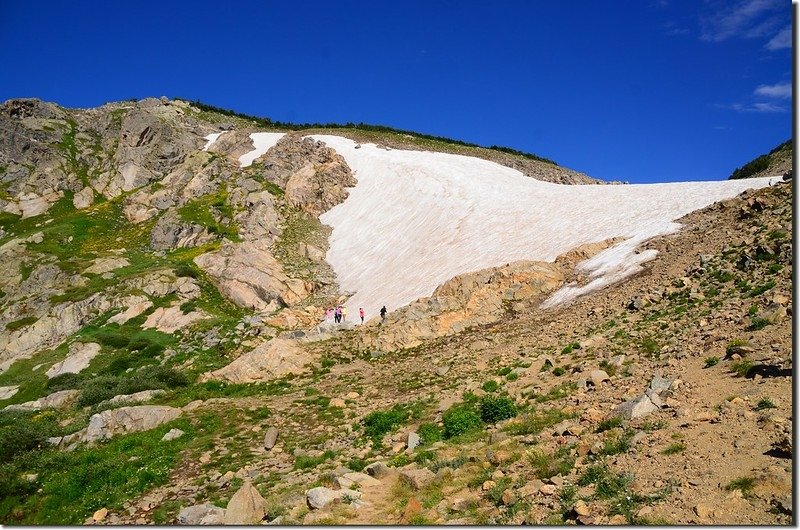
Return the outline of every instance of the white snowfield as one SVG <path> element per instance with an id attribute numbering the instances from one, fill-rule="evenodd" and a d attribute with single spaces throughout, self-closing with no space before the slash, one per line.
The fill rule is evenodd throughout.
<path id="1" fill-rule="evenodd" d="M 226 131 L 218 133 L 212 133 L 204 137 L 208 141 L 202 149 L 202 151 L 206 151 L 218 140 L 220 136 L 224 134 Z"/>
<path id="2" fill-rule="evenodd" d="M 640 185 L 559 185 L 528 178 L 516 170 L 478 158 L 440 153 L 383 149 L 367 143 L 357 149 L 354 141 L 337 136 L 313 135 L 343 156 L 359 181 L 346 200 L 321 216 L 321 221 L 333 228 L 326 258 L 335 271 L 342 291 L 352 294 L 346 304 L 350 321 L 356 319 L 361 306 L 370 320 L 384 304 L 391 311 L 432 293 L 437 286 L 456 275 L 521 260 L 551 260 L 577 246 L 618 236 L 629 238 L 579 265 L 592 281 L 584 287 L 566 286 L 554 293 L 543 305 L 547 307 L 571 301 L 579 295 L 619 280 L 639 270 L 640 264 L 655 257 L 655 251 L 634 253 L 637 246 L 648 239 L 680 229 L 674 219 L 723 199 L 730 198 L 747 189 L 767 186 L 781 177 L 725 181 L 691 182 Z"/>
<path id="3" fill-rule="evenodd" d="M 283 137 L 285 133 L 278 133 L 261 132 L 257 133 L 253 133 L 249 135 L 254 145 L 254 149 L 251 151 L 239 157 L 239 162 L 241 167 L 248 167 L 259 157 L 265 153 L 279 141 Z"/>

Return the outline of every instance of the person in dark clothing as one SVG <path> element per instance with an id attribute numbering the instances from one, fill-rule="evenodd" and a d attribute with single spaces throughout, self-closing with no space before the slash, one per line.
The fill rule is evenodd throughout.
<path id="1" fill-rule="evenodd" d="M 380 313 L 382 323 L 385 322 L 385 318 L 387 311 L 385 305 L 381 308 Z"/>

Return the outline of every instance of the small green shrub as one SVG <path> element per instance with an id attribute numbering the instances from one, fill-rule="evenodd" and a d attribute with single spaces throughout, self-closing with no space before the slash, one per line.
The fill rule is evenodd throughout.
<path id="1" fill-rule="evenodd" d="M 762 329 L 771 323 L 768 319 L 759 317 L 752 317 L 751 324 L 747 327 L 748 331 L 754 331 Z"/>
<path id="2" fill-rule="evenodd" d="M 441 440 L 443 436 L 442 429 L 438 425 L 431 423 L 423 423 L 418 427 L 417 432 L 423 445 L 429 445 Z"/>
<path id="3" fill-rule="evenodd" d="M 704 368 L 709 368 L 714 366 L 718 364 L 719 360 L 719 358 L 715 356 L 709 356 L 711 357 L 706 357 L 704 361 Z"/>
<path id="4" fill-rule="evenodd" d="M 345 462 L 345 466 L 353 471 L 358 472 L 362 471 L 367 464 L 365 460 L 360 458 L 354 458 Z"/>
<path id="5" fill-rule="evenodd" d="M 192 266 L 185 263 L 181 263 L 175 267 L 174 272 L 177 277 L 186 277 L 197 278 L 198 276 L 197 270 Z"/>
<path id="6" fill-rule="evenodd" d="M 603 420 L 599 423 L 595 431 L 596 433 L 600 433 L 611 429 L 621 427 L 623 423 L 623 418 L 619 416 L 615 416 Z"/>
<path id="7" fill-rule="evenodd" d="M 741 377 L 746 377 L 750 371 L 753 367 L 753 363 L 745 360 L 732 363 L 729 369 L 736 374 Z"/>
<path id="8" fill-rule="evenodd" d="M 552 372 L 554 376 L 561 376 L 565 374 L 566 372 L 565 368 L 558 366 L 560 367 L 555 367 Z"/>
<path id="9" fill-rule="evenodd" d="M 110 331 L 99 331 L 94 334 L 94 338 L 103 345 L 113 348 L 125 348 L 130 343 L 130 338 L 122 334 Z"/>
<path id="10" fill-rule="evenodd" d="M 515 381 L 519 378 L 519 374 L 517 372 L 513 372 L 513 371 L 506 375 L 506 380 L 510 382 Z"/>
<path id="11" fill-rule="evenodd" d="M 677 454 L 683 452 L 686 448 L 685 443 L 677 442 L 670 445 L 662 451 L 662 454 L 667 455 L 672 455 Z"/>
<path id="12" fill-rule="evenodd" d="M 302 455 L 295 458 L 294 469 L 299 470 L 305 470 L 315 468 L 322 463 L 335 457 L 335 453 L 333 451 L 329 450 L 318 456 L 313 456 Z"/>
<path id="13" fill-rule="evenodd" d="M 497 371 L 497 375 L 501 376 L 505 376 L 509 374 L 512 370 L 512 368 L 510 367 L 503 367 Z"/>
<path id="14" fill-rule="evenodd" d="M 755 478 L 743 476 L 733 480 L 724 488 L 729 491 L 736 490 L 740 490 L 746 495 L 749 491 L 753 489 L 755 485 Z"/>
<path id="15" fill-rule="evenodd" d="M 509 397 L 501 396 L 486 396 L 481 400 L 480 407 L 481 419 L 487 423 L 493 423 L 516 416 L 517 412 L 517 408 L 514 402 Z"/>
<path id="16" fill-rule="evenodd" d="M 409 414 L 396 404 L 393 408 L 387 411 L 374 411 L 368 414 L 362 421 L 364 428 L 365 435 L 372 440 L 375 444 L 379 444 L 383 436 L 393 430 L 407 420 Z"/>
<path id="17" fill-rule="evenodd" d="M 472 407 L 467 404 L 459 404 L 449 408 L 443 415 L 444 433 L 444 437 L 447 439 L 460 435 L 474 428 L 481 426 L 482 423 L 479 415 Z"/>
<path id="18" fill-rule="evenodd" d="M 14 411 L 0 411 L 0 462 L 10 462 L 13 458 L 22 453 L 48 446 L 47 438 L 57 435 L 61 430 L 56 419 L 56 415 L 51 412 L 40 413 L 36 414 L 28 412 Z"/>
<path id="19" fill-rule="evenodd" d="M 197 307 L 197 302 L 193 300 L 189 300 L 191 301 L 187 301 L 183 302 L 180 306 L 180 311 L 181 309 L 182 313 L 187 314 L 193 312 Z"/>
<path id="20" fill-rule="evenodd" d="M 576 341 L 569 344 L 562 349 L 561 353 L 565 355 L 571 353 L 573 350 L 580 349 L 580 343 Z"/>
<path id="21" fill-rule="evenodd" d="M 482 389 L 486 392 L 490 393 L 494 392 L 498 389 L 500 385 L 496 381 L 492 380 L 488 380 L 482 385 Z"/>
<path id="22" fill-rule="evenodd" d="M 778 408 L 771 399 L 767 397 L 763 397 L 756 405 L 756 410 L 763 410 L 767 409 Z"/>

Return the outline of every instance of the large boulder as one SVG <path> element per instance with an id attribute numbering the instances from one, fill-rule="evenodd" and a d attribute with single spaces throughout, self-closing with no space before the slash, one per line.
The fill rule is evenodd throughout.
<path id="1" fill-rule="evenodd" d="M 289 374 L 300 374 L 305 366 L 312 360 L 309 354 L 301 348 L 297 341 L 290 339 L 275 338 L 260 345 L 250 352 L 241 356 L 225 367 L 203 375 L 201 380 L 223 380 L 235 383 L 249 383 L 274 379 Z"/>
<path id="2" fill-rule="evenodd" d="M 36 400 L 18 404 L 9 405 L 5 410 L 33 411 L 40 410 L 47 408 L 52 408 L 59 409 L 68 407 L 76 401 L 79 391 L 73 389 L 69 389 L 56 392 Z"/>
<path id="3" fill-rule="evenodd" d="M 47 370 L 46 374 L 49 379 L 67 373 L 79 373 L 89 365 L 92 359 L 100 353 L 101 348 L 98 343 L 83 343 L 77 342 L 70 345 L 69 354 L 64 360 L 57 363 Z"/>
<path id="4" fill-rule="evenodd" d="M 251 482 L 246 481 L 240 489 L 231 497 L 224 514 L 224 524 L 228 525 L 230 524 L 245 525 L 260 524 L 266 514 L 266 502 Z"/>
<path id="5" fill-rule="evenodd" d="M 310 295 L 314 287 L 308 282 L 300 279 L 287 277 L 283 272 L 281 264 L 272 254 L 266 241 L 245 241 L 241 243 L 224 242 L 220 251 L 203 254 L 193 259 L 197 265 L 210 275 L 221 293 L 239 306 L 260 311 L 285 306 L 295 305 Z"/>
<path id="6" fill-rule="evenodd" d="M 178 304 L 173 306 L 157 308 L 154 312 L 150 314 L 142 325 L 142 328 L 154 328 L 165 333 L 173 333 L 178 330 L 188 326 L 196 321 L 201 320 L 207 316 L 203 311 L 195 310 L 185 314 Z"/>
<path id="7" fill-rule="evenodd" d="M 210 503 L 202 503 L 204 504 L 189 506 L 181 509 L 176 520 L 177 524 L 184 525 L 220 525 L 224 523 L 225 510 Z"/>
<path id="8" fill-rule="evenodd" d="M 79 439 L 90 443 L 111 438 L 116 435 L 149 430 L 175 419 L 181 415 L 181 409 L 165 406 L 143 405 L 145 406 L 133 406 L 103 411 L 91 416 L 88 427 L 82 433 Z"/>

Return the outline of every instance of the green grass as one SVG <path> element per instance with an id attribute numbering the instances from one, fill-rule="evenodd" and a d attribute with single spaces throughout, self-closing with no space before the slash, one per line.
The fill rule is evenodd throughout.
<path id="1" fill-rule="evenodd" d="M 562 446 L 553 453 L 549 454 L 543 449 L 534 448 L 528 455 L 528 460 L 532 468 L 535 477 L 541 479 L 546 479 L 558 475 L 566 476 L 573 469 L 576 459 L 572 454 L 572 446 Z"/>
<path id="2" fill-rule="evenodd" d="M 186 204 L 178 209 L 178 215 L 184 221 L 205 227 L 211 233 L 223 236 L 232 241 L 241 241 L 237 229 L 233 221 L 234 211 L 228 203 L 228 193 L 226 187 L 222 186 L 216 193 L 205 195 Z"/>
<path id="3" fill-rule="evenodd" d="M 520 435 L 537 434 L 546 428 L 550 427 L 572 416 L 563 412 L 561 409 L 554 408 L 531 412 L 523 415 L 507 425 L 503 430 L 513 435 Z"/>
<path id="4" fill-rule="evenodd" d="M 729 491 L 738 490 L 742 491 L 742 495 L 747 495 L 754 487 L 756 482 L 754 478 L 745 476 L 735 479 L 725 486 L 725 489 Z"/>
<path id="5" fill-rule="evenodd" d="M 759 317 L 752 317 L 751 324 L 747 327 L 748 331 L 754 331 L 762 329 L 767 326 L 771 324 L 771 323 L 768 319 Z"/>
<path id="6" fill-rule="evenodd" d="M 746 377 L 754 366 L 752 362 L 744 360 L 735 362 L 730 365 L 730 370 L 734 373 L 741 377 Z"/>
<path id="7" fill-rule="evenodd" d="M 719 360 L 719 357 L 715 356 L 709 356 L 711 357 L 706 357 L 704 360 L 704 368 L 709 368 L 714 366 L 718 364 Z"/>
<path id="8" fill-rule="evenodd" d="M 600 433 L 611 429 L 621 427 L 623 424 L 623 418 L 619 416 L 613 416 L 615 417 L 605 419 L 601 421 L 598 425 L 595 430 L 596 433 Z"/>
<path id="9" fill-rule="evenodd" d="M 101 507 L 119 510 L 125 500 L 133 498 L 157 485 L 165 484 L 178 460 L 181 450 L 203 429 L 202 425 L 196 426 L 183 417 L 171 423 L 146 432 L 122 436 L 92 448 L 81 447 L 71 453 L 49 448 L 30 452 L 10 462 L 0 464 L 0 520 L 3 524 L 66 525 L 81 524 L 85 518 Z M 188 434 L 170 443 L 163 443 L 159 440 L 172 427 L 179 428 Z M 35 483 L 25 484 L 19 475 L 35 471 L 39 476 Z"/>
<path id="10" fill-rule="evenodd" d="M 767 397 L 763 397 L 765 398 L 760 399 L 756 406 L 756 410 L 764 410 L 768 409 L 777 408 L 777 407 L 771 399 Z"/>
<path id="11" fill-rule="evenodd" d="M 662 454 L 667 455 L 672 455 L 677 454 L 683 452 L 686 448 L 685 443 L 677 442 L 670 445 L 662 451 Z"/>
<path id="12" fill-rule="evenodd" d="M 496 391 L 497 391 L 500 386 L 499 383 L 493 380 L 489 380 L 485 382 L 484 382 L 481 388 L 486 392 L 488 393 L 492 393 Z"/>
<path id="13" fill-rule="evenodd" d="M 38 317 L 33 316 L 29 316 L 14 321 L 8 322 L 5 326 L 6 331 L 12 332 L 22 328 L 30 325 L 38 321 Z"/>
<path id="14" fill-rule="evenodd" d="M 299 470 L 306 470 L 315 468 L 324 462 L 335 457 L 335 453 L 329 450 L 318 456 L 310 456 L 302 455 L 295 458 L 294 469 Z"/>

